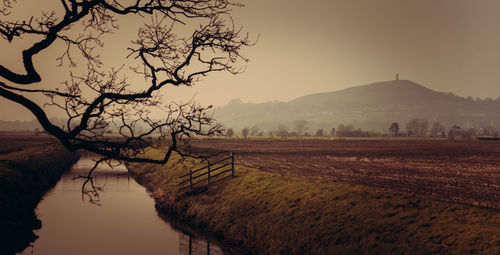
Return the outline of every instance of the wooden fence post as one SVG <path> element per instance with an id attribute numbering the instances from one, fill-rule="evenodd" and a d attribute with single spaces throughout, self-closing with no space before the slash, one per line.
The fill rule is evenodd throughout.
<path id="1" fill-rule="evenodd" d="M 231 163 L 232 173 L 232 177 L 234 177 L 234 153 L 231 152 Z"/>
<path id="2" fill-rule="evenodd" d="M 189 190 L 193 189 L 192 188 L 192 170 L 190 167 L 190 173 L 189 177 L 190 179 L 190 183 Z"/>
<path id="3" fill-rule="evenodd" d="M 210 184 L 211 183 L 210 178 L 210 168 L 211 164 L 210 166 L 210 161 L 208 161 L 208 184 Z"/>

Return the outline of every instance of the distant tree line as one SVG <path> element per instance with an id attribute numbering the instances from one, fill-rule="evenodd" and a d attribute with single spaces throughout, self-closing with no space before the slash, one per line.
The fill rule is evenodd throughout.
<path id="1" fill-rule="evenodd" d="M 497 136 L 498 134 L 497 130 L 494 126 L 487 124 L 488 125 L 482 124 L 476 127 L 461 127 L 460 125 L 456 124 L 451 125 L 448 129 L 443 125 L 437 121 L 430 125 L 428 121 L 420 118 L 416 118 L 407 123 L 406 128 L 406 133 L 394 134 L 396 136 L 400 135 L 401 136 L 428 137 L 447 137 L 451 139 L 460 138 L 470 139 L 474 136 Z M 389 131 L 394 132 L 394 123 L 389 127 Z M 399 124 L 395 122 L 397 125 Z"/>
<path id="2" fill-rule="evenodd" d="M 393 122 L 388 125 L 387 132 L 379 132 L 362 130 L 361 128 L 356 128 L 351 124 L 340 124 L 329 129 L 319 128 L 314 131 L 308 132 L 309 128 L 309 122 L 305 120 L 297 120 L 292 123 L 291 127 L 284 124 L 278 124 L 274 129 L 266 131 L 256 125 L 251 127 L 244 127 L 238 132 L 231 128 L 226 129 L 226 136 L 230 138 L 236 136 L 245 139 L 252 137 L 284 138 L 291 137 L 390 137 L 421 137 L 444 138 L 454 139 L 458 138 L 469 139 L 475 136 L 498 136 L 498 131 L 494 126 L 489 124 L 480 124 L 475 127 L 463 127 L 458 124 L 454 124 L 447 127 L 439 122 L 436 121 L 431 124 L 426 119 L 418 118 L 414 118 L 404 125 L 402 127 L 399 122 Z"/>

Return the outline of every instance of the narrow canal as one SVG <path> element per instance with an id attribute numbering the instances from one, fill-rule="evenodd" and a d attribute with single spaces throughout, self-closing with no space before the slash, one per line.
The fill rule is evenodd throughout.
<path id="1" fill-rule="evenodd" d="M 36 232 L 39 237 L 32 246 L 25 249 L 21 254 L 49 255 L 68 254 L 89 254 L 100 255 L 119 254 L 123 255 L 128 254 L 223 254 L 220 248 L 201 239 L 197 239 L 172 228 L 169 224 L 159 217 L 154 206 L 154 202 L 145 189 L 127 175 L 127 169 L 123 166 L 112 168 L 102 165 L 95 172 L 95 183 L 103 188 L 100 197 L 100 206 L 91 204 L 87 201 L 82 201 L 81 192 L 82 179 L 73 179 L 75 175 L 84 174 L 95 164 L 90 157 L 82 157 L 62 178 L 52 190 L 46 194 L 44 198 L 39 204 L 37 210 L 38 217 L 42 223 L 42 228 Z"/>

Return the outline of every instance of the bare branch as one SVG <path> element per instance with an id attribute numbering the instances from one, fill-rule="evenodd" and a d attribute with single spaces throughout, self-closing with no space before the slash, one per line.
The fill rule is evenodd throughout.
<path id="1" fill-rule="evenodd" d="M 2 0 L 0 3 L 0 14 L 4 15 L 5 16 L 10 15 L 11 13 L 10 9 L 14 6 L 12 5 L 17 1 L 15 0 Z"/>
<path id="2" fill-rule="evenodd" d="M 222 125 L 214 120 L 211 106 L 203 107 L 192 101 L 185 103 L 166 102 L 160 91 L 167 86 L 193 86 L 205 76 L 215 72 L 241 73 L 248 60 L 241 52 L 244 47 L 252 45 L 247 35 L 236 29 L 229 14 L 230 8 L 241 5 L 225 0 L 139 0 L 134 1 L 118 0 L 61 0 L 63 13 L 48 12 L 25 20 L 10 22 L 0 20 L 0 34 L 2 39 L 12 42 L 15 37 L 21 39 L 22 35 L 37 35 L 38 40 L 33 45 L 22 51 L 25 73 L 16 73 L 0 64 L 0 95 L 29 109 L 48 133 L 56 137 L 70 150 L 84 149 L 101 155 L 106 160 L 117 160 L 135 162 L 166 163 L 174 152 L 184 156 L 193 156 L 190 150 L 189 141 L 192 137 L 220 135 L 223 130 Z M 128 62 L 118 68 L 104 69 L 106 65 L 99 52 L 106 48 L 102 38 L 120 29 L 118 17 L 125 15 L 150 16 L 149 21 L 138 30 L 137 37 L 128 49 Z M 67 64 L 70 70 L 69 79 L 56 89 L 34 89 L 26 87 L 43 80 L 33 64 L 33 57 L 53 45 L 57 40 L 65 45 L 57 58 L 59 65 Z M 49 120 L 45 109 L 52 107 L 61 110 L 67 117 L 64 126 L 58 126 Z M 163 148 L 166 153 L 160 158 L 149 158 L 144 154 L 147 147 Z M 132 75 L 142 76 L 144 82 L 140 84 L 130 84 L 124 70 L 133 69 Z M 33 94 L 47 95 L 48 102 L 41 106 L 30 99 Z M 13 1 L 3 0 L 3 9 L 11 11 Z M 154 116 L 153 112 L 163 112 L 162 117 Z M 198 28 L 190 33 L 186 33 L 187 28 Z"/>

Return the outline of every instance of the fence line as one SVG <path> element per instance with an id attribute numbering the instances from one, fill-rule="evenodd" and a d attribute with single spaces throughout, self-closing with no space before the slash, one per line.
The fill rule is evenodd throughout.
<path id="1" fill-rule="evenodd" d="M 193 187 L 193 186 L 207 181 L 207 186 L 211 184 L 222 180 L 230 177 L 234 177 L 234 155 L 232 152 L 229 157 L 224 158 L 215 162 L 211 162 L 207 159 L 207 165 L 202 167 L 195 170 L 189 169 L 189 173 L 185 174 L 180 177 L 182 181 L 177 185 L 183 186 L 181 190 L 189 188 L 190 191 Z M 231 174 L 224 177 L 216 180 L 215 178 L 230 172 Z M 204 178 L 202 177 L 207 176 Z"/>

